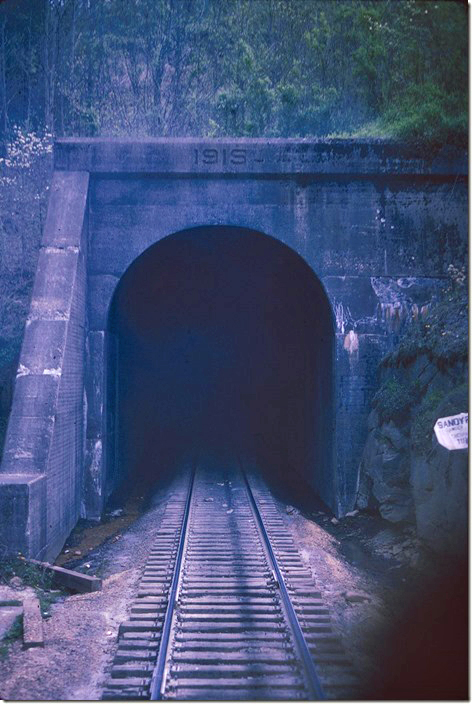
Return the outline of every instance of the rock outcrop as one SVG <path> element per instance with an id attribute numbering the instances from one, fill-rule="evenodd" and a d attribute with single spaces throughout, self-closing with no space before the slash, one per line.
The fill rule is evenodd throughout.
<path id="1" fill-rule="evenodd" d="M 392 420 L 382 423 L 377 412 L 373 410 L 369 417 L 369 432 L 361 463 L 361 480 L 357 503 L 360 508 L 378 509 L 382 517 L 392 522 L 414 521 L 414 511 L 413 498 L 410 481 L 410 455 L 409 438 L 405 427 L 397 426 Z"/>
<path id="2" fill-rule="evenodd" d="M 437 442 L 433 429 L 437 418 L 467 411 L 467 372 L 465 361 L 457 361 L 448 367 L 442 367 L 427 354 L 421 354 L 407 365 L 384 365 L 382 372 L 382 384 L 373 402 L 374 407 L 369 417 L 368 436 L 361 461 L 359 490 L 357 502 L 358 508 L 378 510 L 382 517 L 394 523 L 404 522 L 414 524 L 418 534 L 435 552 L 463 554 L 467 538 L 468 450 L 448 451 Z"/>

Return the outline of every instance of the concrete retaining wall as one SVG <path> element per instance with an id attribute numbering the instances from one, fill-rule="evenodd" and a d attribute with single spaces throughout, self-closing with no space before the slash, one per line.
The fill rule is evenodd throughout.
<path id="1" fill-rule="evenodd" d="M 0 506 L 2 510 L 0 525 L 0 547 L 10 552 L 12 547 L 26 555 L 48 559 L 56 556 L 79 517 L 83 459 L 83 394 L 86 278 L 85 271 L 86 249 L 86 228 L 85 217 L 89 175 L 83 172 L 55 173 L 52 184 L 50 200 L 29 314 L 26 325 L 0 475 Z"/>

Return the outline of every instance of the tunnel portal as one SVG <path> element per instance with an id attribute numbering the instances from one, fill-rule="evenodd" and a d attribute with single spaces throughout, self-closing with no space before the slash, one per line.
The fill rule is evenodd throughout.
<path id="1" fill-rule="evenodd" d="M 152 246 L 133 262 L 121 279 L 110 306 L 108 334 L 108 485 L 159 482 L 187 457 L 207 455 L 251 457 L 279 486 L 297 479 L 311 486 L 325 503 L 333 501 L 332 440 L 333 435 L 332 390 L 334 335 L 330 305 L 320 282 L 298 253 L 271 237 L 249 229 L 213 226 L 189 229 L 170 236 Z"/>
<path id="2" fill-rule="evenodd" d="M 175 451 L 212 445 L 251 453 L 274 475 L 303 477 L 338 518 L 354 509 L 359 485 L 359 470 L 381 360 L 396 344 L 399 327 L 416 316 L 442 290 L 446 262 L 462 262 L 467 243 L 467 154 L 461 149 L 443 149 L 426 154 L 419 146 L 367 140 L 151 138 L 142 139 L 66 138 L 54 144 L 54 170 L 30 308 L 24 334 L 0 472 L 0 543 L 8 553 L 53 561 L 80 517 L 99 521 L 109 495 L 125 477 L 142 478 L 175 465 Z"/>

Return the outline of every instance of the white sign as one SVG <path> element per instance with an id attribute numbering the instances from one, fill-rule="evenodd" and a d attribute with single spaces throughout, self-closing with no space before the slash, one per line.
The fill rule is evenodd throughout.
<path id="1" fill-rule="evenodd" d="M 440 444 L 449 450 L 464 449 L 468 448 L 468 413 L 462 413 L 455 415 L 438 419 L 434 427 L 434 431 L 437 439 Z"/>

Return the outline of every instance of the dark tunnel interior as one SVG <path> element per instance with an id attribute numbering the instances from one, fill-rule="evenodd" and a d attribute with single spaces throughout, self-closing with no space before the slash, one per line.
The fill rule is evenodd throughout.
<path id="1" fill-rule="evenodd" d="M 253 458 L 272 483 L 293 504 L 308 491 L 329 506 L 334 496 L 332 461 L 333 413 L 332 406 L 333 326 L 330 306 L 322 286 L 310 268 L 293 250 L 267 235 L 241 228 L 217 226 L 183 231 L 154 244 L 130 266 L 118 285 L 110 308 L 108 338 L 107 419 L 109 487 L 139 482 L 149 485 L 163 481 L 184 459 L 209 455 Z"/>

